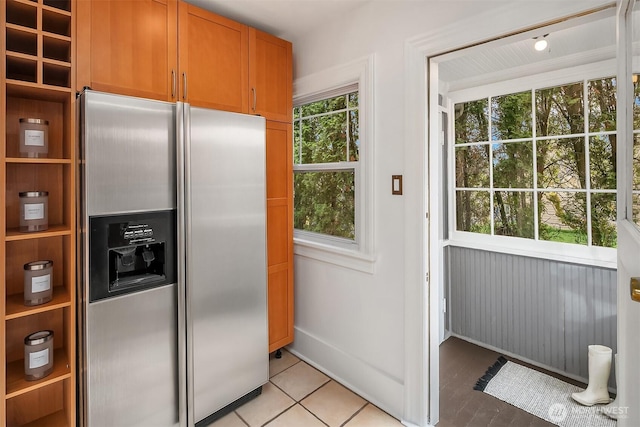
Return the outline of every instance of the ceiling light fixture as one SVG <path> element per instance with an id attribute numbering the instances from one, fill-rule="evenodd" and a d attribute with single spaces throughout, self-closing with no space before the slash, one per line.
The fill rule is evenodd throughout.
<path id="1" fill-rule="evenodd" d="M 548 47 L 548 43 L 546 39 L 547 35 L 549 34 L 545 34 L 539 39 L 538 37 L 534 37 L 534 41 L 535 39 L 536 41 L 534 45 L 534 49 L 537 51 L 543 51 Z"/>

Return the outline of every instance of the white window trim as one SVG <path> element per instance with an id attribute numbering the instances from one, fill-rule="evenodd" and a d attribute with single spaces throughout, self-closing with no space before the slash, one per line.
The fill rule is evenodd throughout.
<path id="1" fill-rule="evenodd" d="M 509 236 L 489 235 L 455 230 L 455 171 L 454 144 L 449 144 L 449 168 L 448 213 L 449 240 L 444 242 L 444 246 L 455 246 L 523 256 L 617 269 L 617 249 L 537 240 Z M 446 94 L 449 102 L 450 117 L 453 117 L 453 107 L 456 103 L 527 90 L 543 88 L 616 75 L 615 61 L 608 60 L 527 77 L 517 78 L 500 83 L 496 83 Z M 453 127 L 450 122 L 449 134 L 454 138 Z M 593 192 L 612 192 L 603 190 Z"/>
<path id="2" fill-rule="evenodd" d="M 375 265 L 374 244 L 374 194 L 373 189 L 374 143 L 373 108 L 374 56 L 370 55 L 346 64 L 334 67 L 297 79 L 294 83 L 294 102 L 310 98 L 317 94 L 328 92 L 357 83 L 359 92 L 359 137 L 362 142 L 359 149 L 359 162 L 355 169 L 356 177 L 356 199 L 355 204 L 356 242 L 301 230 L 294 230 L 294 254 L 364 272 L 373 274 Z"/>
<path id="3" fill-rule="evenodd" d="M 536 241 L 529 239 L 507 236 L 490 236 L 477 233 L 454 231 L 450 233 L 451 237 L 448 241 L 443 242 L 443 246 L 453 246 L 528 257 L 585 265 L 595 266 L 613 269 L 617 269 L 617 249 L 566 244 L 556 242 Z"/>

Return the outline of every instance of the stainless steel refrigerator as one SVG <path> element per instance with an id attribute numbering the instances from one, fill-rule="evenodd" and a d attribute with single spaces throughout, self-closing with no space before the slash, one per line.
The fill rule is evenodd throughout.
<path id="1" fill-rule="evenodd" d="M 79 311 L 80 426 L 186 426 L 207 424 L 232 407 L 260 393 L 261 386 L 268 381 L 268 352 L 266 254 L 265 121 L 262 117 L 195 108 L 183 103 L 167 103 L 84 90 L 79 99 L 79 243 Z"/>

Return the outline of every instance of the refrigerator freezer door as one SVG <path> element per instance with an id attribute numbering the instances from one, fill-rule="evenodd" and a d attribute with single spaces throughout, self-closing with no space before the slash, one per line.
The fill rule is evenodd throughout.
<path id="1" fill-rule="evenodd" d="M 195 108 L 190 108 L 189 126 L 185 135 L 185 171 L 186 253 L 187 323 L 192 329 L 187 338 L 193 389 L 193 410 L 196 423 L 259 387 L 268 381 L 268 347 L 266 265 L 265 119 L 260 117 Z"/>
<path id="2" fill-rule="evenodd" d="M 83 196 L 89 216 L 122 213 L 172 209 L 176 208 L 175 159 L 175 104 L 89 91 L 83 94 L 85 106 L 82 127 L 85 153 L 80 153 L 86 162 L 86 186 Z"/>
<path id="3" fill-rule="evenodd" d="M 178 405 L 178 393 L 176 303 L 176 284 L 92 303 L 88 313 L 87 354 L 88 358 L 87 381 L 91 385 L 87 390 L 88 398 L 91 403 L 88 408 L 87 425 L 92 427 L 131 426 L 177 426 L 179 422 Z"/>

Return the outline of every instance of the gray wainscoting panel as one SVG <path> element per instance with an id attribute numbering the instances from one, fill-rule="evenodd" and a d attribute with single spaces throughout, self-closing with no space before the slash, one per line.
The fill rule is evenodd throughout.
<path id="1" fill-rule="evenodd" d="M 611 347 L 616 353 L 616 270 L 457 247 L 447 247 L 450 304 L 450 330 L 455 334 L 475 340 L 584 379 L 588 379 L 588 344 L 599 344 Z M 610 384 L 614 384 L 612 374 Z"/>

